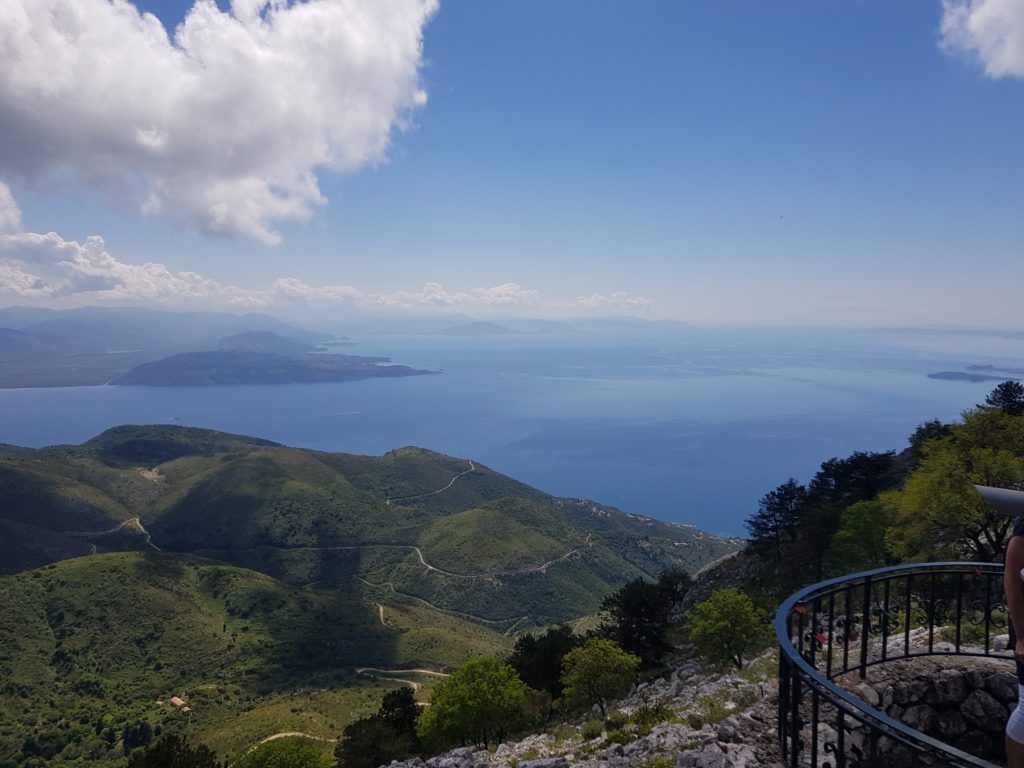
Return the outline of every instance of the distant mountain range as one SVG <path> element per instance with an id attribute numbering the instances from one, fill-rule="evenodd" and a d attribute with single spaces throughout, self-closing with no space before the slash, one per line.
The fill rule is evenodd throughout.
<path id="1" fill-rule="evenodd" d="M 433 372 L 399 365 L 383 365 L 389 358 L 371 358 L 336 354 L 284 353 L 223 349 L 209 352 L 183 353 L 140 365 L 110 381 L 113 385 L 167 386 L 259 385 L 348 381 L 369 378 L 414 376 Z"/>
<path id="2" fill-rule="evenodd" d="M 740 543 L 579 499 L 555 498 L 470 461 L 409 447 L 373 457 L 288 448 L 261 439 L 173 426 L 126 426 L 109 430 L 84 444 L 32 450 L 0 445 L 0 571 L 0 722 L 0 763 L 37 755 L 47 764 L 118 760 L 123 733 L 143 722 L 172 730 L 183 726 L 182 713 L 166 703 L 172 695 L 185 697 L 191 710 L 190 730 L 222 752 L 235 752 L 274 732 L 299 731 L 334 738 L 346 722 L 375 709 L 381 697 L 372 677 L 417 679 L 415 668 L 442 671 L 472 654 L 508 652 L 515 632 L 592 613 L 604 597 L 627 580 L 679 566 L 692 570 L 737 549 Z"/>
<path id="3" fill-rule="evenodd" d="M 517 335 L 594 334 L 609 336 L 643 333 L 679 333 L 690 327 L 675 321 L 653 321 L 627 316 L 584 318 L 561 321 L 514 317 L 484 322 L 462 315 L 350 319 L 331 333 L 286 323 L 265 314 L 238 315 L 216 312 L 186 312 L 126 307 L 88 307 L 65 310 L 13 307 L 0 310 L 0 388 L 83 386 L 110 384 L 190 385 L 304 383 L 427 373 L 397 366 L 380 366 L 385 360 L 354 357 L 325 360 L 336 348 L 353 344 L 346 338 L 338 338 L 337 333 L 422 335 L 427 334 L 481 338 Z"/>
<path id="4" fill-rule="evenodd" d="M 133 308 L 86 308 L 63 311 L 11 308 L 0 310 L 0 388 L 98 385 L 107 383 L 158 386 L 303 383 L 414 375 L 425 372 L 402 366 L 382 366 L 386 359 L 326 354 L 331 349 L 318 344 L 334 340 L 332 335 L 286 324 L 266 315 L 201 312 L 174 312 Z"/>

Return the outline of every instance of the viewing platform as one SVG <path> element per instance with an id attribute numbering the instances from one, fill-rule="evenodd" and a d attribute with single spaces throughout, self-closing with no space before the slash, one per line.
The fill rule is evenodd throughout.
<path id="1" fill-rule="evenodd" d="M 937 766 L 942 765 L 996 768 L 1003 760 L 1003 730 L 1008 713 L 1016 706 L 1017 688 L 1012 652 L 1004 647 L 1008 622 L 1002 586 L 1003 565 L 988 563 L 938 562 L 894 566 L 840 577 L 811 585 L 790 596 L 776 611 L 775 629 L 779 645 L 778 733 L 784 765 L 836 768 Z"/>

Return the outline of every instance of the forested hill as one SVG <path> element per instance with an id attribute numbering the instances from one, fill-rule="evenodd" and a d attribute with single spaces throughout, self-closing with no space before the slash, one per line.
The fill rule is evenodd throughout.
<path id="1" fill-rule="evenodd" d="M 333 740 L 351 720 L 378 709 L 382 690 L 405 684 L 432 686 L 440 675 L 473 655 L 506 655 L 519 631 L 588 614 L 627 581 L 681 566 L 692 570 L 738 548 L 738 543 L 583 500 L 552 497 L 474 462 L 408 447 L 373 457 L 288 448 L 265 440 L 174 426 L 125 426 L 109 430 L 82 445 L 29 449 L 0 446 L 0 572 L 0 722 L 0 765 L 123 764 L 125 754 L 163 729 L 176 733 L 185 721 L 170 697 L 188 701 L 188 730 L 223 754 L 236 754 L 271 734 L 297 731 Z"/>
<path id="2" fill-rule="evenodd" d="M 507 626 L 522 627 L 564 620 L 596 609 L 603 597 L 626 580 L 678 567 L 694 569 L 738 548 L 738 542 L 711 536 L 693 528 L 628 514 L 587 500 L 555 498 L 471 461 L 406 447 L 376 458 L 289 448 L 258 439 L 176 426 L 116 427 L 79 446 L 60 446 L 31 451 L 6 450 L 0 456 L 0 567 L 8 573 L 70 557 L 116 549 L 190 553 L 264 572 L 289 584 L 327 589 L 372 589 L 381 600 L 419 601 Z"/>
<path id="3" fill-rule="evenodd" d="M 768 616 L 778 601 L 799 587 L 826 578 L 904 562 L 939 560 L 999 561 L 1010 533 L 1011 519 L 994 511 L 974 488 L 975 484 L 1011 488 L 1024 487 L 1024 384 L 1008 380 L 996 386 L 982 404 L 964 411 L 960 420 L 949 424 L 934 420 L 918 425 L 901 451 L 856 452 L 844 458 L 829 458 L 806 484 L 792 477 L 766 493 L 746 523 L 751 541 L 743 554 L 706 575 L 704 588 L 691 594 L 691 600 L 720 585 L 739 586 L 757 598 Z"/>

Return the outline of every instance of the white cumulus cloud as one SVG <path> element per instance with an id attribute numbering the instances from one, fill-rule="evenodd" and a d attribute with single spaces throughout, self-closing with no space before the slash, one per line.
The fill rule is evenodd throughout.
<path id="1" fill-rule="evenodd" d="M 359 303 L 365 298 L 363 293 L 353 286 L 345 285 L 311 286 L 294 277 L 278 278 L 271 287 L 271 293 L 275 300 L 285 303 L 325 303 L 329 304 L 348 303 Z"/>
<path id="2" fill-rule="evenodd" d="M 235 287 L 223 285 L 192 272 L 171 273 L 162 263 L 134 265 L 121 262 L 109 254 L 101 237 L 92 235 L 83 242 L 64 240 L 58 233 L 25 233 L 0 235 L 0 300 L 28 301 L 81 299 L 124 302 L 189 303 L 240 305 L 259 305 L 264 303 L 260 298 Z"/>
<path id="3" fill-rule="evenodd" d="M 9 188 L 4 182 L 0 181 L 0 234 L 16 232 L 21 231 L 21 213 L 20 208 Z"/>
<path id="4" fill-rule="evenodd" d="M 941 44 L 944 49 L 964 53 L 978 59 L 989 77 L 1024 77 L 1024 3 L 1019 0 L 943 0 L 943 16 L 941 24 Z"/>
<path id="5" fill-rule="evenodd" d="M 621 291 L 615 291 L 609 294 L 594 293 L 576 298 L 576 306 L 591 311 L 638 310 L 647 310 L 654 304 L 653 300 L 641 297 L 633 296 Z"/>
<path id="6" fill-rule="evenodd" d="M 0 227 L 0 302 L 26 303 L 49 306 L 70 306 L 88 303 L 141 303 L 180 307 L 282 307 L 307 305 L 434 310 L 460 309 L 485 311 L 492 308 L 534 305 L 540 293 L 514 283 L 450 292 L 437 282 L 427 283 L 421 291 L 370 294 L 348 284 L 310 285 L 296 277 L 280 277 L 267 288 L 249 289 L 219 282 L 190 271 L 173 272 L 161 263 L 130 264 L 111 256 L 102 237 L 92 235 L 83 242 L 65 239 L 56 233 L 21 232 L 18 206 L 8 188 L 0 181 L 0 222 L 5 222 L 6 232 Z"/>
<path id="7" fill-rule="evenodd" d="M 439 282 L 429 282 L 418 292 L 398 292 L 383 294 L 374 294 L 373 299 L 376 303 L 386 306 L 402 308 L 425 307 L 423 306 L 462 308 L 483 307 L 509 307 L 535 304 L 539 299 L 539 291 L 526 288 L 516 283 L 507 283 L 492 287 L 476 288 L 465 291 L 449 292 Z"/>
<path id="8" fill-rule="evenodd" d="M 316 175 L 320 168 L 348 173 L 384 161 L 391 136 L 427 98 L 419 81 L 423 28 L 437 7 L 437 0 L 232 0 L 230 11 L 221 11 L 213 0 L 198 0 L 171 36 L 155 16 L 141 12 L 127 0 L 0 0 L 0 170 L 26 179 L 78 177 L 138 204 L 145 213 L 165 212 L 210 234 L 247 234 L 271 243 L 280 239 L 271 227 L 273 221 L 302 220 L 324 201 Z"/>

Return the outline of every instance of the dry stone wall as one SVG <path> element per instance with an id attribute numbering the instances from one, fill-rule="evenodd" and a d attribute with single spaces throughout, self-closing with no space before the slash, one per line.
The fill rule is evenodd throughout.
<path id="1" fill-rule="evenodd" d="M 895 661 L 869 669 L 867 679 L 863 681 L 854 673 L 835 680 L 840 686 L 854 693 L 871 706 L 923 733 L 974 755 L 996 762 L 1005 760 L 1003 734 L 1008 715 L 1018 703 L 1018 685 L 1012 664 L 1003 659 L 940 656 Z"/>

